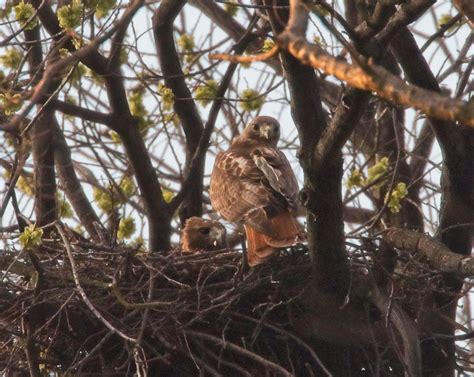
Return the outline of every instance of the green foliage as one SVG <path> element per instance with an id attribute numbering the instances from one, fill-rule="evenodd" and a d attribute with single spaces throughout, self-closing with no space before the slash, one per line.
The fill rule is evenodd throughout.
<path id="1" fill-rule="evenodd" d="M 177 44 L 179 48 L 182 52 L 192 52 L 193 49 L 195 45 L 193 36 L 188 34 L 183 34 L 177 39 Z"/>
<path id="2" fill-rule="evenodd" d="M 450 21 L 453 17 L 452 15 L 448 13 L 445 13 L 441 15 L 438 20 L 438 28 L 441 28 Z M 456 30 L 457 26 L 458 28 L 462 23 L 462 21 L 460 20 L 448 28 L 448 32 L 452 32 Z"/>
<path id="3" fill-rule="evenodd" d="M 71 206 L 67 200 L 65 199 L 67 198 L 61 198 L 58 194 L 57 198 L 59 213 L 59 218 L 65 219 L 66 218 L 72 218 L 74 214 Z"/>
<path id="4" fill-rule="evenodd" d="M 387 173 L 389 166 L 389 161 L 387 157 L 384 157 L 374 165 L 368 169 L 368 176 L 364 184 L 367 185 L 379 179 Z M 380 187 L 383 183 L 384 182 L 381 182 L 374 187 Z"/>
<path id="5" fill-rule="evenodd" d="M 166 87 L 165 84 L 160 82 L 158 85 L 158 93 L 162 100 L 163 109 L 167 111 L 171 110 L 173 108 L 174 102 L 174 93 L 173 93 L 171 88 Z"/>
<path id="6" fill-rule="evenodd" d="M 84 39 L 76 35 L 73 35 L 72 39 L 71 40 L 73 44 L 76 49 L 80 49 L 84 44 Z"/>
<path id="7" fill-rule="evenodd" d="M 330 15 L 329 11 L 321 5 L 320 4 L 316 4 L 311 7 L 311 10 L 320 17 L 326 17 Z"/>
<path id="8" fill-rule="evenodd" d="M 25 228 L 23 232 L 19 237 L 19 241 L 21 246 L 23 250 L 30 250 L 42 244 L 43 229 L 36 229 L 36 225 L 34 224 Z"/>
<path id="9" fill-rule="evenodd" d="M 15 15 L 16 19 L 20 24 L 20 26 L 26 30 L 30 30 L 34 28 L 38 23 L 36 16 L 32 19 L 32 21 L 28 23 L 27 21 L 35 14 L 35 10 L 32 4 L 25 4 L 23 0 L 19 4 L 14 7 Z"/>
<path id="10" fill-rule="evenodd" d="M 130 110 L 133 116 L 141 117 L 147 115 L 147 111 L 144 106 L 143 104 L 144 88 L 140 86 L 140 87 L 135 88 L 130 92 L 129 99 Z"/>
<path id="11" fill-rule="evenodd" d="M 239 6 L 233 4 L 237 4 L 237 0 L 229 0 L 229 2 L 224 4 L 224 9 L 229 15 L 234 16 L 236 15 L 239 10 Z"/>
<path id="12" fill-rule="evenodd" d="M 128 100 L 130 106 L 130 110 L 133 115 L 138 118 L 138 126 L 140 131 L 144 134 L 146 134 L 148 127 L 152 124 L 148 118 L 148 112 L 144 105 L 143 101 L 144 99 L 145 89 L 142 85 L 131 90 Z"/>
<path id="13" fill-rule="evenodd" d="M 90 77 L 92 80 L 96 85 L 103 85 L 105 81 L 103 76 L 88 68 L 86 68 L 86 76 Z"/>
<path id="14" fill-rule="evenodd" d="M 68 94 L 65 94 L 64 100 L 66 103 L 76 105 L 77 103 L 76 97 L 73 96 Z"/>
<path id="15" fill-rule="evenodd" d="M 29 196 L 33 196 L 35 192 L 35 188 L 33 178 L 31 177 L 26 177 L 22 175 L 20 175 L 17 181 L 16 186 L 20 191 Z"/>
<path id="16" fill-rule="evenodd" d="M 85 232 L 84 228 L 80 225 L 77 225 L 74 227 L 74 231 L 80 235 L 84 235 L 85 233 Z"/>
<path id="17" fill-rule="evenodd" d="M 263 104 L 264 104 L 265 100 L 264 96 L 260 96 L 258 92 L 253 89 L 246 89 L 240 94 L 241 102 L 240 100 L 240 105 L 243 110 L 248 112 L 260 109 Z"/>
<path id="18" fill-rule="evenodd" d="M 166 203 L 170 203 L 174 196 L 173 192 L 169 189 L 166 187 L 162 185 L 162 187 L 161 189 L 164 200 Z"/>
<path id="19" fill-rule="evenodd" d="M 441 15 L 438 20 L 438 27 L 441 28 L 443 26 L 448 22 L 449 22 L 452 17 L 449 13 L 445 13 Z"/>
<path id="20" fill-rule="evenodd" d="M 131 217 L 128 217 L 120 219 L 117 235 L 117 238 L 120 240 L 128 239 L 129 238 L 135 233 L 136 229 L 135 220 Z"/>
<path id="21" fill-rule="evenodd" d="M 83 64 L 79 63 L 74 69 L 70 77 L 70 81 L 72 84 L 76 84 L 80 82 L 83 77 L 86 73 L 87 72 L 86 68 Z"/>
<path id="22" fill-rule="evenodd" d="M 361 171 L 357 169 L 352 170 L 349 176 L 346 181 L 346 187 L 350 190 L 355 187 L 360 187 L 369 185 L 374 182 L 379 180 L 379 179 L 387 174 L 389 167 L 389 161 L 387 157 L 384 157 L 374 165 L 368 169 L 368 175 L 365 180 Z M 373 186 L 374 189 L 379 189 L 385 182 L 385 178 Z"/>
<path id="23" fill-rule="evenodd" d="M 194 54 L 192 53 L 195 45 L 193 36 L 188 34 L 182 34 L 179 38 L 177 42 L 179 49 L 182 53 L 185 53 L 184 60 L 188 63 L 192 62 L 194 58 Z"/>
<path id="24" fill-rule="evenodd" d="M 2 56 L 0 56 L 0 63 L 7 68 L 14 69 L 18 68 L 22 60 L 23 55 L 21 51 L 19 49 L 13 48 L 8 48 Z"/>
<path id="25" fill-rule="evenodd" d="M 119 185 L 120 189 L 121 189 L 123 194 L 128 198 L 130 198 L 136 191 L 136 187 L 134 182 L 132 178 L 130 177 L 124 176 L 126 177 L 123 177 Z"/>
<path id="26" fill-rule="evenodd" d="M 438 20 L 438 28 L 440 28 L 440 29 L 450 21 L 451 21 L 453 17 L 451 14 L 447 13 L 443 14 L 442 14 L 440 18 Z M 463 19 L 462 18 L 456 22 L 448 28 L 448 32 L 452 33 L 453 32 L 464 23 Z"/>
<path id="27" fill-rule="evenodd" d="M 15 94 L 9 91 L 2 93 L 0 93 L 0 100 L 1 108 L 5 115 L 12 115 L 22 107 L 23 101 L 21 94 Z"/>
<path id="28" fill-rule="evenodd" d="M 172 123 L 176 126 L 180 125 L 179 124 L 179 118 L 175 112 L 171 112 L 163 115 L 163 122 L 166 123 Z"/>
<path id="29" fill-rule="evenodd" d="M 265 39 L 265 40 L 261 49 L 263 52 L 267 52 L 271 50 L 271 49 L 275 47 L 275 43 L 273 39 L 269 38 Z"/>
<path id="30" fill-rule="evenodd" d="M 350 190 L 354 187 L 359 187 L 363 186 L 364 182 L 363 176 L 359 169 L 354 169 L 353 171 L 352 169 L 350 176 L 347 178 L 346 183 L 346 187 Z"/>
<path id="31" fill-rule="evenodd" d="M 319 35 L 314 34 L 313 37 L 313 43 L 318 45 L 323 48 L 327 48 L 328 46 L 324 39 Z"/>
<path id="32" fill-rule="evenodd" d="M 407 196 L 408 192 L 407 187 L 406 189 L 406 184 L 402 182 L 399 182 L 396 187 L 391 193 L 390 198 L 388 192 L 385 197 L 385 201 L 390 209 L 392 213 L 397 213 L 400 211 L 401 205 L 401 200 Z"/>
<path id="33" fill-rule="evenodd" d="M 145 242 L 143 238 L 144 237 L 136 237 L 133 241 L 128 244 L 128 246 L 137 250 L 137 253 L 145 253 L 146 251 L 145 247 L 144 246 Z"/>
<path id="34" fill-rule="evenodd" d="M 117 204 L 117 200 L 113 195 L 111 191 L 105 191 L 99 188 L 94 188 L 93 191 L 93 195 L 94 199 L 98 206 L 101 210 L 107 213 L 111 213 L 115 207 L 114 204 Z"/>
<path id="35" fill-rule="evenodd" d="M 102 18 L 106 16 L 110 10 L 114 8 L 116 4 L 116 0 L 98 0 L 97 2 L 96 9 L 95 7 L 96 12 L 95 13 L 97 17 Z"/>
<path id="36" fill-rule="evenodd" d="M 118 186 L 121 192 L 118 192 L 115 185 L 109 184 L 106 190 L 99 188 L 94 188 L 93 192 L 93 196 L 95 201 L 101 210 L 107 213 L 113 212 L 114 208 L 125 203 L 136 191 L 136 187 L 132 178 L 128 177 L 123 177 Z"/>
<path id="37" fill-rule="evenodd" d="M 198 102 L 204 107 L 208 105 L 211 101 L 212 99 L 216 97 L 218 88 L 219 87 L 218 83 L 214 80 L 208 80 L 203 84 L 198 86 L 195 91 L 195 97 Z"/>
<path id="38" fill-rule="evenodd" d="M 124 64 L 128 62 L 129 54 L 129 53 L 126 49 L 122 47 L 119 54 L 119 60 L 121 64 Z"/>
<path id="39" fill-rule="evenodd" d="M 72 29 L 80 25 L 83 13 L 84 6 L 81 0 L 74 0 L 70 5 L 66 5 L 61 7 L 57 10 L 57 15 L 59 22 L 61 28 L 68 30 Z"/>
<path id="40" fill-rule="evenodd" d="M 111 130 L 108 134 L 111 139 L 113 143 L 118 144 L 122 143 L 119 135 L 117 132 Z"/>
<path id="41" fill-rule="evenodd" d="M 64 102 L 68 104 L 77 105 L 77 100 L 75 96 L 71 95 L 72 94 L 65 93 L 64 96 Z M 67 114 L 63 114 L 64 118 L 70 120 L 68 121 L 74 122 L 76 118 L 72 115 Z"/>
<path id="42" fill-rule="evenodd" d="M 65 58 L 69 53 L 69 50 L 65 48 L 60 48 L 58 51 L 59 55 L 61 58 Z"/>

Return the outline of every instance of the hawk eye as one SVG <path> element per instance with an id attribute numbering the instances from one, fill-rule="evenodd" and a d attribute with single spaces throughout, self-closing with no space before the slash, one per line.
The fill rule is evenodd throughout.
<path id="1" fill-rule="evenodd" d="M 210 228 L 208 227 L 204 228 L 200 228 L 199 231 L 201 234 L 208 235 L 210 232 Z"/>
<path id="2" fill-rule="evenodd" d="M 259 124 L 257 123 L 253 125 L 253 129 L 254 131 L 258 131 L 259 129 Z"/>
<path id="3" fill-rule="evenodd" d="M 277 132 L 279 132 L 279 128 L 281 128 L 277 125 L 276 124 L 274 130 Z"/>

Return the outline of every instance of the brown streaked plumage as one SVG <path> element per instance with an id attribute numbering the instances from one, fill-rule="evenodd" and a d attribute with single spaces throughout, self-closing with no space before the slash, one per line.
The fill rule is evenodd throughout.
<path id="1" fill-rule="evenodd" d="M 182 230 L 181 235 L 181 244 L 183 252 L 212 251 L 226 248 L 226 231 L 224 226 L 218 221 L 205 219 L 198 217 L 192 217 L 186 220 L 185 226 Z"/>
<path id="2" fill-rule="evenodd" d="M 210 197 L 213 208 L 226 220 L 234 222 L 244 222 L 248 243 L 248 262 L 251 267 L 264 262 L 274 254 L 274 248 L 292 246 L 300 240 L 301 232 L 295 219 L 297 209 L 298 185 L 290 165 L 284 154 L 276 147 L 280 135 L 279 124 L 276 119 L 266 116 L 259 116 L 248 124 L 241 135 L 235 139 L 228 150 L 217 155 L 211 177 L 210 192 Z"/>

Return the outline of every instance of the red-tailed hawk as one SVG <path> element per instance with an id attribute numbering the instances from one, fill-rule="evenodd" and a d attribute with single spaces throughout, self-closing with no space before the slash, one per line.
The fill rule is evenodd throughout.
<path id="1" fill-rule="evenodd" d="M 248 124 L 241 135 L 235 139 L 228 150 L 217 155 L 211 178 L 210 189 L 210 197 L 213 208 L 224 218 L 231 222 L 244 222 L 248 245 L 248 262 L 251 267 L 264 262 L 273 255 L 275 248 L 292 246 L 298 242 L 301 233 L 295 218 L 298 205 L 297 201 L 299 191 L 295 176 L 285 155 L 276 147 L 280 134 L 280 125 L 276 119 L 266 116 L 259 116 Z"/>
<path id="2" fill-rule="evenodd" d="M 204 219 L 199 217 L 192 217 L 186 220 L 185 226 L 182 230 L 181 235 L 181 244 L 183 252 L 209 251 L 222 249 L 226 248 L 226 232 L 225 228 L 221 223 L 217 221 Z"/>

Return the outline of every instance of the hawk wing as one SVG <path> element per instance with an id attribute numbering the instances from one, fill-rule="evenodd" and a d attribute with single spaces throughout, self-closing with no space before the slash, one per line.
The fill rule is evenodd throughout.
<path id="1" fill-rule="evenodd" d="M 281 212 L 297 210 L 298 185 L 290 165 L 284 154 L 275 148 L 259 145 L 248 145 L 244 144 L 236 148 L 231 148 L 226 152 L 217 155 L 211 178 L 210 193 L 211 202 L 215 210 L 229 221 L 243 221 L 261 232 L 269 235 L 273 233 L 270 218 L 274 217 Z"/>
<path id="2" fill-rule="evenodd" d="M 270 195 L 270 200 L 272 200 L 278 212 L 282 210 L 296 211 L 298 206 L 298 196 L 299 190 L 297 181 L 292 169 L 285 155 L 278 149 L 267 147 L 258 147 L 253 150 L 251 156 L 256 166 L 262 173 L 264 177 L 262 181 Z"/>

